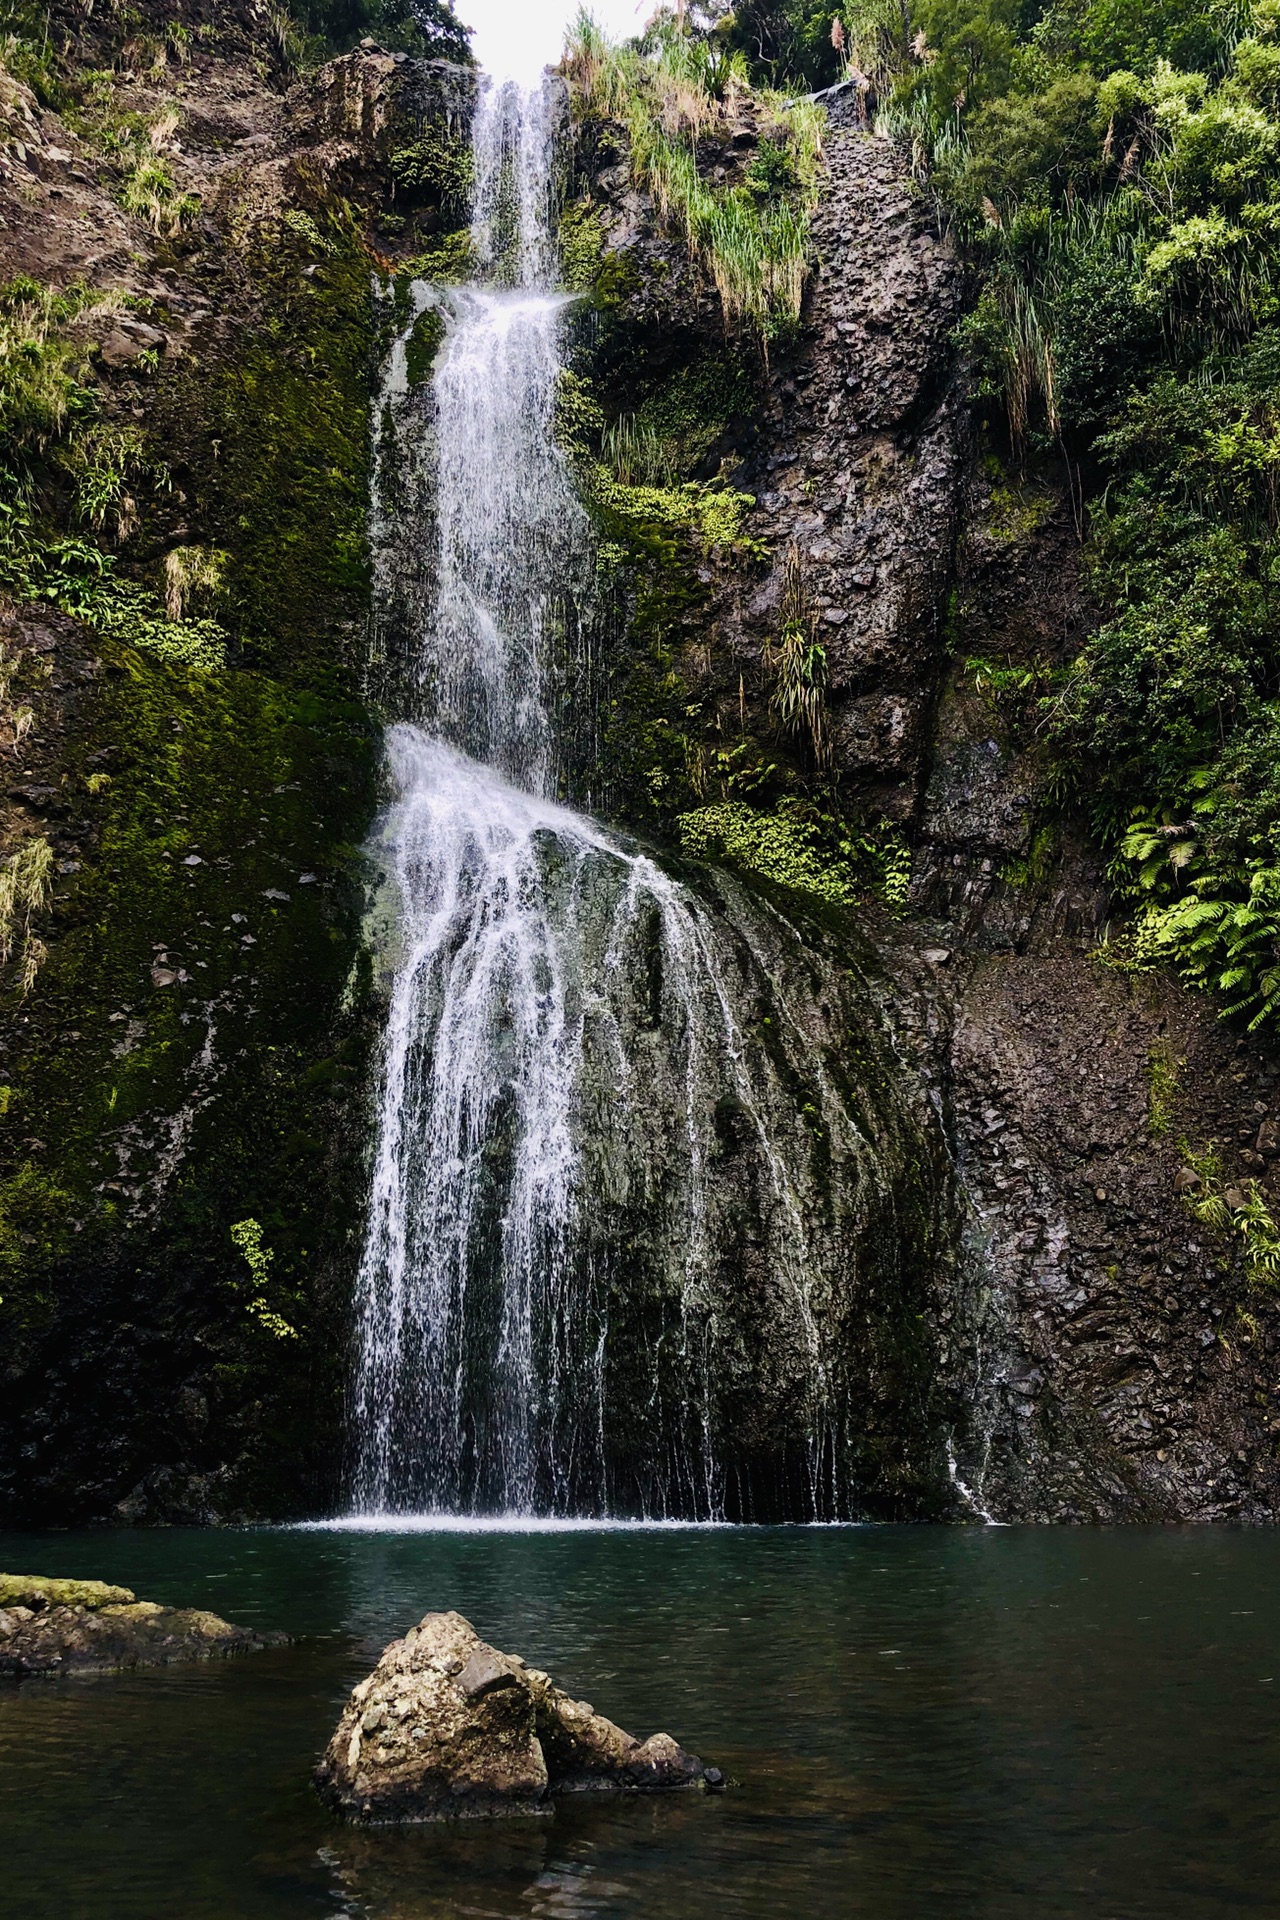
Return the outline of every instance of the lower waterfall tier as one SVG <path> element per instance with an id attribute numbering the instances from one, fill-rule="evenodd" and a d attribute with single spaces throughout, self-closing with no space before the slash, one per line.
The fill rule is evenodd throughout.
<path id="1" fill-rule="evenodd" d="M 643 850 L 564 808 L 522 792 L 413 726 L 398 726 L 388 743 L 397 795 L 383 827 L 393 918 L 390 1006 L 369 1234 L 360 1283 L 357 1504 L 364 1509 L 812 1518 L 919 1508 L 921 1483 L 945 1477 L 926 1408 L 933 1251 L 944 1196 L 939 1143 L 905 1100 L 865 982 L 803 943 L 785 919 L 721 875 L 712 894 L 673 878 Z"/>

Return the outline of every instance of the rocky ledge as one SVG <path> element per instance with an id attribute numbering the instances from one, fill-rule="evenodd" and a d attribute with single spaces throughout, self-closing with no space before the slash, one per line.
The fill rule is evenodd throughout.
<path id="1" fill-rule="evenodd" d="M 231 1625 L 212 1613 L 194 1609 L 174 1609 L 137 1599 L 132 1590 L 98 1582 L 50 1579 L 0 1574 L 0 1679 L 116 1670 L 225 1656 L 258 1650 L 280 1639 Z"/>
<path id="2" fill-rule="evenodd" d="M 602 1790 L 649 1792 L 692 1787 L 719 1788 L 723 1777 L 661 1732 L 642 1742 L 554 1685 L 547 1674 L 485 1644 L 464 1617 L 449 1612 L 428 1614 L 406 1636 L 387 1647 L 373 1673 L 354 1689 L 313 1779 L 328 1805 L 353 1820 L 382 1823 L 539 1812 L 555 1794 Z"/>

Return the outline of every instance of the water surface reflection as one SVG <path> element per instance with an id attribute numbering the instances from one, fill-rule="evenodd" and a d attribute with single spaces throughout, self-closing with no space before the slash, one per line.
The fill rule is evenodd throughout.
<path id="1" fill-rule="evenodd" d="M 1163 1530 L 965 1532 L 923 1528 L 559 1534 L 105 1533 L 0 1538 L 0 1566 L 123 1580 L 149 1597 L 210 1605 L 234 1618 L 306 1636 L 299 1645 L 235 1664 L 35 1686 L 0 1693 L 0 1842 L 7 1910 L 31 1920 L 284 1920 L 305 1914 L 386 1920 L 455 1920 L 472 1915 L 677 1920 L 704 1913 L 753 1920 L 946 1916 L 1198 1916 L 1274 1913 L 1280 1540 L 1268 1533 Z M 306 1775 L 349 1687 L 385 1643 L 429 1607 L 457 1606 L 495 1643 L 527 1654 L 639 1734 L 665 1725 L 739 1783 L 725 1797 L 562 1805 L 552 1819 L 361 1833 L 331 1823 L 308 1791 Z"/>

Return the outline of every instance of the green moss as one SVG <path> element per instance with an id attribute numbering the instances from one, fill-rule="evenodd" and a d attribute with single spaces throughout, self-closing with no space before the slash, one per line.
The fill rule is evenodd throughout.
<path id="1" fill-rule="evenodd" d="M 735 421 L 749 418 L 758 398 L 756 386 L 740 359 L 711 351 L 678 368 L 646 395 L 634 412 L 637 423 L 660 438 L 676 471 L 693 472 L 707 457 Z"/>
<path id="2" fill-rule="evenodd" d="M 441 128 L 428 123 L 415 140 L 392 149 L 389 163 L 392 179 L 398 192 L 412 201 L 430 201 L 448 215 L 464 217 L 469 206 L 473 179 L 473 164 L 469 149 L 457 139 L 448 137 Z"/>
<path id="3" fill-rule="evenodd" d="M 39 1612 L 47 1607 L 79 1607 L 91 1610 L 114 1605 L 130 1605 L 137 1597 L 131 1589 L 101 1582 L 0 1573 L 0 1607 L 25 1606 Z"/>
<path id="4" fill-rule="evenodd" d="M 605 265 L 604 224 L 600 214 L 589 201 L 572 203 L 564 208 L 559 225 L 559 246 L 562 281 L 573 292 L 586 292 L 597 288 Z"/>
<path id="5" fill-rule="evenodd" d="M 351 872 L 350 832 L 359 832 L 368 799 L 373 747 L 371 728 L 358 705 L 242 672 L 214 677 L 163 670 L 135 653 L 103 649 L 107 675 L 80 746 L 82 770 L 90 758 L 110 766 L 110 785 L 84 797 L 77 829 L 96 843 L 94 861 L 66 884 L 58 902 L 61 932 L 47 962 L 41 998 L 46 1005 L 78 1007 L 92 1026 L 70 1047 L 36 1020 L 35 1045 L 16 1073 L 8 1126 L 61 1136 L 59 1179 L 85 1204 L 110 1157 L 103 1144 L 149 1110 L 181 1107 L 203 1007 L 225 1001 L 232 1025 L 262 1023 L 287 1033 L 307 1024 L 306 1007 L 340 995 L 351 961 L 350 934 L 340 939 L 342 910 L 332 891 Z M 133 1016 L 145 1030 L 120 1058 L 116 1045 Z M 115 1206 L 108 1191 L 100 1206 L 109 1215 Z"/>
<path id="6" fill-rule="evenodd" d="M 608 771 L 608 801 L 614 813 L 667 828 L 681 808 L 695 800 L 698 793 L 698 707 L 690 702 L 688 690 L 660 647 L 651 659 L 635 661 L 616 689 L 605 711 L 603 762 Z"/>
<path id="7" fill-rule="evenodd" d="M 605 425 L 605 415 L 590 379 L 570 368 L 560 373 L 556 392 L 553 432 L 559 445 L 576 460 L 590 459 L 599 448 Z"/>
<path id="8" fill-rule="evenodd" d="M 672 477 L 661 484 L 623 480 L 645 465 L 602 403 L 597 378 L 601 332 L 597 329 L 591 345 L 561 378 L 556 409 L 555 435 L 572 459 L 583 498 L 596 528 L 601 601 L 608 608 L 613 638 L 605 651 L 607 678 L 600 706 L 602 729 L 600 763 L 606 770 L 605 803 L 617 814 L 669 832 L 678 813 L 697 806 L 712 791 L 748 791 L 764 775 L 757 756 L 739 754 L 731 767 L 715 704 L 680 671 L 678 648 L 695 633 L 709 590 L 709 560 L 721 558 L 751 566 L 766 550 L 746 531 L 753 498 L 721 483 Z M 630 439 L 659 445 L 667 472 L 686 470 L 719 435 L 750 384 L 713 353 L 702 353 L 694 363 L 628 394 L 645 429 Z"/>
<path id="9" fill-rule="evenodd" d="M 15 1333 L 27 1333 L 45 1319 L 50 1303 L 46 1288 L 49 1265 L 67 1250 L 71 1197 L 52 1175 L 27 1160 L 15 1160 L 9 1173 L 0 1183 L 0 1271 L 3 1275 L 0 1310 Z M 13 1103 L 12 1088 L 4 1111 L 7 1116 Z M 21 1116 L 20 1104 L 14 1118 Z"/>
<path id="10" fill-rule="evenodd" d="M 623 313 L 643 284 L 643 275 L 638 264 L 627 251 L 604 251 L 591 280 L 581 290 L 586 296 L 588 305 L 598 314 L 609 317 L 616 317 Z M 650 263 L 649 271 L 654 274 L 664 262 Z M 579 264 L 585 264 L 580 253 Z"/>
<path id="11" fill-rule="evenodd" d="M 1050 872 L 1057 847 L 1057 837 L 1052 827 L 1046 824 L 1035 830 L 1026 854 L 1006 861 L 1000 868 L 1000 878 L 1007 884 L 1019 889 L 1040 884 Z"/>
<path id="12" fill-rule="evenodd" d="M 853 869 L 825 854 L 819 830 L 812 822 L 792 816 L 763 813 L 740 802 L 724 802 L 683 814 L 677 822 L 684 851 L 691 857 L 723 861 L 752 878 L 800 897 L 808 904 L 826 908 L 851 906 L 860 892 Z"/>
<path id="13" fill-rule="evenodd" d="M 1168 1133 L 1180 1089 L 1180 1073 L 1186 1062 L 1178 1058 L 1167 1041 L 1161 1040 L 1154 1045 L 1148 1057 L 1147 1075 L 1148 1089 L 1148 1130 L 1153 1138 L 1162 1138 Z"/>
<path id="14" fill-rule="evenodd" d="M 736 800 L 723 801 L 683 813 L 676 823 L 684 852 L 694 858 L 725 862 L 753 881 L 778 890 L 824 919 L 869 898 L 897 912 L 905 905 L 910 877 L 910 853 L 899 829 L 889 821 L 858 822 L 844 819 L 813 801 L 791 795 L 769 812 Z"/>
<path id="15" fill-rule="evenodd" d="M 1022 485 L 1007 484 L 993 487 L 991 498 L 991 510 L 983 528 L 989 537 L 1003 545 L 1012 545 L 1030 538 L 1043 527 L 1058 505 L 1058 500 L 1052 493 Z"/>
<path id="16" fill-rule="evenodd" d="M 356 1216 L 353 1161 L 334 1166 L 334 1143 L 358 1118 L 366 1042 L 357 969 L 354 1013 L 342 1014 L 360 958 L 358 842 L 371 812 L 375 738 L 358 703 L 240 670 L 216 676 L 178 673 L 131 651 L 103 646 L 104 677 L 86 716 L 68 786 L 79 797 L 71 827 L 94 851 L 56 903 L 58 934 L 25 1013 L 20 1054 L 6 1064 L 15 1093 L 0 1127 L 0 1152 L 9 1169 L 0 1192 L 1 1332 L 15 1417 L 39 1386 L 44 1355 L 72 1337 L 88 1356 L 82 1382 L 94 1377 L 96 1348 L 119 1316 L 139 1327 L 138 1387 L 159 1407 L 186 1371 L 215 1372 L 225 1419 L 256 1406 L 243 1475 L 264 1475 L 253 1501 L 274 1511 L 298 1468 L 308 1403 L 341 1354 L 325 1280 Z M 261 1223 L 275 1261 L 270 1298 L 246 1287 L 229 1229 L 249 1216 Z M 119 1296 L 100 1330 L 68 1331 L 81 1299 L 102 1299 L 107 1280 Z M 91 794 L 85 773 L 106 762 L 111 784 Z M 277 1340 L 277 1301 L 300 1338 Z M 123 1404 L 101 1418 L 129 1425 Z"/>
<path id="17" fill-rule="evenodd" d="M 430 379 L 445 330 L 444 320 L 438 307 L 432 306 L 425 309 L 416 322 L 406 344 L 406 366 L 408 381 L 412 388 Z"/>
<path id="18" fill-rule="evenodd" d="M 624 486 L 602 465 L 596 464 L 588 479 L 588 502 L 598 518 L 623 538 L 624 543 L 643 542 L 654 533 L 689 537 L 704 556 L 721 549 L 747 561 L 765 558 L 768 548 L 744 532 L 746 518 L 755 503 L 753 496 L 724 487 L 690 482 L 669 486 Z"/>
<path id="19" fill-rule="evenodd" d="M 334 252 L 310 278 L 301 273 L 302 251 L 275 250 L 254 261 L 264 311 L 243 351 L 231 360 L 181 361 L 158 395 L 156 432 L 167 450 L 175 481 L 190 494 L 207 543 L 226 552 L 224 616 L 242 661 L 278 673 L 323 674 L 333 669 L 335 625 L 357 618 L 368 597 L 365 518 L 368 478 L 367 376 L 373 332 L 368 258 L 355 236 L 338 228 L 332 236 Z"/>
<path id="20" fill-rule="evenodd" d="M 432 247 L 416 256 L 404 271 L 406 276 L 439 284 L 462 284 L 474 277 L 476 266 L 475 250 L 469 227 L 440 236 Z"/>

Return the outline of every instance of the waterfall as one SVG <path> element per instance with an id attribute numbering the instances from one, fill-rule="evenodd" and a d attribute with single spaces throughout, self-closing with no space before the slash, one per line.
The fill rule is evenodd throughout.
<path id="1" fill-rule="evenodd" d="M 857 1224 L 894 1207 L 867 1148 L 830 1061 L 851 1017 L 834 988 L 800 1017 L 792 1001 L 813 991 L 812 967 L 787 925 L 725 879 L 709 898 L 670 876 L 644 849 L 557 802 L 557 682 L 593 577 L 590 528 L 551 430 L 565 301 L 552 284 L 550 95 L 507 87 L 482 98 L 475 117 L 474 248 L 483 279 L 458 290 L 414 284 L 400 304 L 375 413 L 375 591 L 388 597 L 413 575 L 411 688 L 387 740 L 392 799 L 377 843 L 393 921 L 382 955 L 390 985 L 374 1165 L 358 1293 L 355 1504 L 360 1511 L 631 1513 L 711 1518 L 750 1504 L 723 1432 L 799 1435 L 786 1509 L 831 1514 L 848 1505 L 829 1326 Z M 406 346 L 425 313 L 444 326 L 426 399 L 410 396 Z M 433 472 L 435 492 L 403 479 L 415 459 Z"/>

